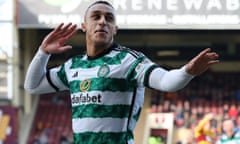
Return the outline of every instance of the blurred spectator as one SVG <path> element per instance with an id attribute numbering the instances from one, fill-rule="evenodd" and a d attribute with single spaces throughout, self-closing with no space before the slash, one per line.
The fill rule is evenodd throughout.
<path id="1" fill-rule="evenodd" d="M 43 124 L 40 120 L 39 122 L 38 120 L 36 128 L 36 132 L 41 132 L 43 129 Z"/>
<path id="2" fill-rule="evenodd" d="M 61 136 L 59 142 L 60 140 L 60 144 L 70 144 L 68 140 L 68 137 L 65 135 L 63 135 Z"/>
<path id="3" fill-rule="evenodd" d="M 237 129 L 235 125 L 233 120 L 231 119 L 228 119 L 224 120 L 222 125 L 223 131 L 223 133 L 219 139 L 216 144 L 240 144 L 240 133 L 239 129 Z"/>
<path id="4" fill-rule="evenodd" d="M 201 119 L 197 125 L 194 130 L 194 136 L 196 140 L 196 144 L 213 144 L 215 140 L 216 136 L 216 129 L 215 125 L 212 125 L 212 121 L 214 120 L 214 115 L 213 113 L 209 113 L 205 115 L 203 119 Z"/>
<path id="5" fill-rule="evenodd" d="M 182 101 L 178 101 L 177 104 L 175 114 L 176 125 L 177 127 L 181 127 L 182 126 L 184 122 L 182 121 L 184 120 L 183 117 L 183 108 Z"/>
<path id="6" fill-rule="evenodd" d="M 202 119 L 204 115 L 204 113 L 202 105 L 199 105 L 197 108 L 197 117 L 198 119 Z"/>
<path id="7" fill-rule="evenodd" d="M 50 122 L 46 122 L 46 124 L 44 128 L 42 129 L 42 133 L 43 132 L 48 135 L 50 134 L 52 130 L 51 129 L 51 123 Z"/>
<path id="8" fill-rule="evenodd" d="M 42 132 L 40 135 L 39 140 L 40 144 L 48 144 L 48 138 L 46 134 L 47 133 Z"/>
<path id="9" fill-rule="evenodd" d="M 184 114 L 185 112 L 189 114 L 190 114 L 190 110 L 191 112 L 190 107 L 190 103 L 187 99 L 185 102 L 184 100 L 183 108 Z"/>
<path id="10" fill-rule="evenodd" d="M 185 111 L 183 115 L 184 125 L 184 127 L 189 128 L 190 126 L 190 120 L 189 122 L 190 117 L 190 113 L 186 111 Z"/>
<path id="11" fill-rule="evenodd" d="M 222 116 L 223 118 L 224 112 L 223 107 L 222 106 L 218 106 L 217 109 L 217 114 Z"/>
<path id="12" fill-rule="evenodd" d="M 229 117 L 228 110 L 229 112 L 229 107 L 230 107 L 228 103 L 224 103 L 223 108 L 223 119 L 228 119 Z"/>
<path id="13" fill-rule="evenodd" d="M 188 127 L 192 129 L 193 128 L 194 128 L 198 121 L 197 116 L 197 111 L 196 107 L 192 107 L 191 112 L 190 118 L 189 120 L 190 126 Z"/>
<path id="14" fill-rule="evenodd" d="M 194 142 L 194 138 L 193 134 L 191 130 L 186 128 L 180 128 L 175 131 L 176 139 L 175 143 L 178 144 L 195 144 Z"/>
<path id="15" fill-rule="evenodd" d="M 204 108 L 204 113 L 207 114 L 205 113 L 210 113 L 211 111 L 209 105 L 210 104 L 206 104 Z"/>
<path id="16" fill-rule="evenodd" d="M 158 113 L 162 113 L 163 111 L 163 107 L 160 103 L 157 107 L 157 111 Z"/>
<path id="17" fill-rule="evenodd" d="M 240 128 L 240 116 L 239 114 L 236 120 L 236 126 L 239 130 Z"/>
<path id="18" fill-rule="evenodd" d="M 155 104 L 152 104 L 151 107 L 151 113 L 156 113 L 157 111 L 157 107 L 159 107 Z"/>
<path id="19" fill-rule="evenodd" d="M 228 109 L 228 114 L 229 118 L 236 120 L 238 115 L 238 111 L 236 106 L 233 102 L 233 104 L 231 104 L 229 111 Z"/>
<path id="20" fill-rule="evenodd" d="M 39 137 L 37 133 L 34 137 L 33 142 L 33 144 L 40 144 Z"/>
<path id="21" fill-rule="evenodd" d="M 170 101 L 166 100 L 165 100 L 163 104 L 163 112 L 170 112 Z"/>

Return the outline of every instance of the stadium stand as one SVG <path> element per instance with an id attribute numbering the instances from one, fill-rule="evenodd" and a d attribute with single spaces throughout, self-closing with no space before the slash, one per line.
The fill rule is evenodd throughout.
<path id="1" fill-rule="evenodd" d="M 66 90 L 64 92 L 45 94 L 40 96 L 40 97 L 35 116 L 32 126 L 28 141 L 28 143 L 33 143 L 37 141 L 47 141 L 48 144 L 59 144 L 60 138 L 64 137 L 68 138 L 68 141 L 71 141 L 72 137 L 71 124 L 71 116 L 70 97 Z"/>
<path id="2" fill-rule="evenodd" d="M 9 106 L 0 106 L 0 143 L 5 144 L 17 144 L 18 136 L 18 112 L 17 108 L 16 108 Z"/>
<path id="3" fill-rule="evenodd" d="M 198 122 L 202 119 L 205 114 L 210 113 L 215 114 L 215 118 L 217 127 L 220 127 L 223 119 L 230 118 L 234 120 L 237 124 L 237 127 L 240 128 L 240 81 L 239 72 L 230 72 L 226 73 L 208 73 L 193 80 L 188 86 L 181 90 L 177 92 L 173 93 L 167 93 L 156 91 L 152 91 L 151 112 L 156 113 L 162 113 L 169 112 L 174 114 L 174 123 L 175 131 L 180 131 L 179 133 L 176 133 L 176 135 L 180 135 L 181 131 L 180 130 L 188 130 L 192 133 Z M 221 129 L 219 128 L 219 135 L 221 134 Z"/>

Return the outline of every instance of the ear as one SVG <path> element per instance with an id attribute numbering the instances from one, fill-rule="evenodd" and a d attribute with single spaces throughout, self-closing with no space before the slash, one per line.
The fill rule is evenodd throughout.
<path id="1" fill-rule="evenodd" d="M 86 32 L 86 25 L 83 21 L 83 23 L 81 23 L 81 27 L 83 32 Z"/>
<path id="2" fill-rule="evenodd" d="M 118 30 L 118 26 L 115 26 L 114 35 L 116 35 Z"/>

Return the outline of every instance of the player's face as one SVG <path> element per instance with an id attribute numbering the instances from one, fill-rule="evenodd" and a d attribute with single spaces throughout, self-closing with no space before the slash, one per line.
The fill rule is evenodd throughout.
<path id="1" fill-rule="evenodd" d="M 85 16 L 85 21 L 82 25 L 82 29 L 85 33 L 86 31 L 86 36 L 87 42 L 91 42 L 95 44 L 96 45 L 107 45 L 111 43 L 112 43 L 114 35 L 116 34 L 117 30 L 116 21 L 114 12 L 113 8 L 107 5 L 103 4 L 96 4 L 89 8 Z"/>

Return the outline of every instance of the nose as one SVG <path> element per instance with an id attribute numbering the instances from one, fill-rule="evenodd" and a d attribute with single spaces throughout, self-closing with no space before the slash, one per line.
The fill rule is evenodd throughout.
<path id="1" fill-rule="evenodd" d="M 105 25 L 106 24 L 106 20 L 105 16 L 101 16 L 100 20 L 99 21 L 100 24 L 104 24 Z"/>

